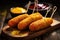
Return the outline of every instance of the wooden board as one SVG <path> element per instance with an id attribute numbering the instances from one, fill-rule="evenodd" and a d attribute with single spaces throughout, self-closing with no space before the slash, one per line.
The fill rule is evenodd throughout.
<path id="1" fill-rule="evenodd" d="M 4 26 L 3 31 L 6 35 L 16 38 L 23 40 L 28 40 L 36 37 L 44 34 L 52 31 L 60 27 L 60 22 L 56 20 L 53 20 L 53 22 L 50 27 L 39 31 L 35 32 L 26 31 L 27 32 L 24 31 L 22 32 L 25 32 L 25 36 L 15 36 L 11 35 L 9 30 L 6 29 L 10 29 L 11 28 L 7 25 Z M 13 28 L 12 27 L 12 29 L 13 29 Z M 12 30 L 11 29 L 11 31 L 12 31 Z"/>

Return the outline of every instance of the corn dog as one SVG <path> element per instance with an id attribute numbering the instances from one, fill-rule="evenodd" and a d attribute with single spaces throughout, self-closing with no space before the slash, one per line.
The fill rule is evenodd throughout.
<path id="1" fill-rule="evenodd" d="M 12 27 L 17 25 L 19 22 L 20 21 L 28 17 L 30 15 L 26 14 L 22 14 L 24 15 L 20 15 L 16 17 L 15 17 L 8 21 L 8 25 Z"/>
<path id="2" fill-rule="evenodd" d="M 52 18 L 45 18 L 41 19 L 31 23 L 29 26 L 29 28 L 31 31 L 35 31 L 48 27 L 51 23 L 52 25 L 53 19 Z"/>
<path id="3" fill-rule="evenodd" d="M 34 13 L 30 15 L 30 16 L 18 23 L 18 29 L 22 30 L 26 29 L 28 25 L 32 22 L 42 18 L 43 17 L 40 13 L 36 12 L 38 13 Z"/>

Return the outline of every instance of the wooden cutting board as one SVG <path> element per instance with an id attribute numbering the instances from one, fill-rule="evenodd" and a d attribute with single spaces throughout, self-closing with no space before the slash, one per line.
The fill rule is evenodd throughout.
<path id="1" fill-rule="evenodd" d="M 40 36 L 44 34 L 52 31 L 60 27 L 60 21 L 54 20 L 53 21 L 53 22 L 50 27 L 36 32 L 27 31 L 25 34 L 25 36 L 18 36 L 20 35 L 16 36 L 11 35 L 9 30 L 6 30 L 10 28 L 8 25 L 5 25 L 3 29 L 3 31 L 6 35 L 16 38 L 23 40 L 28 40 L 34 38 L 38 36 Z M 11 31 L 12 31 L 12 30 L 11 29 Z M 24 32 L 24 31 L 23 30 L 23 32 Z"/>

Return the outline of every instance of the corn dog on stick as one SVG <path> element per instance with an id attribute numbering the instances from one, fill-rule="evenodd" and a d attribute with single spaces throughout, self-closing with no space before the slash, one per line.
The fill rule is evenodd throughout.
<path id="1" fill-rule="evenodd" d="M 28 17 L 30 15 L 26 14 L 21 14 L 23 15 L 20 15 L 16 17 L 15 17 L 8 21 L 8 25 L 12 27 L 17 25 L 19 22 L 20 21 Z"/>
<path id="2" fill-rule="evenodd" d="M 41 29 L 43 29 L 47 27 L 51 24 L 52 24 L 53 20 L 50 18 L 45 18 L 41 19 L 31 23 L 29 26 L 29 29 L 32 31 L 37 31 Z"/>
<path id="3" fill-rule="evenodd" d="M 56 8 L 58 7 L 54 6 L 52 14 L 50 18 L 44 18 L 31 23 L 29 26 L 29 28 L 31 31 L 35 31 L 46 28 L 53 23 L 53 19 L 52 19 L 54 12 L 58 9 Z M 45 15 L 45 17 L 46 17 L 46 16 Z"/>

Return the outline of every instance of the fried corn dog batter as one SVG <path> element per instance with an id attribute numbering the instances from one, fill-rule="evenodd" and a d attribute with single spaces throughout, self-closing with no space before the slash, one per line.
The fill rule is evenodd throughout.
<path id="1" fill-rule="evenodd" d="M 20 21 L 28 17 L 30 15 L 26 14 L 21 14 L 23 15 L 20 15 L 16 17 L 15 17 L 8 21 L 8 25 L 12 27 L 17 25 Z"/>
<path id="2" fill-rule="evenodd" d="M 51 18 L 45 18 L 41 19 L 31 23 L 29 26 L 29 29 L 32 31 L 36 31 L 47 27 L 51 24 L 53 23 L 53 19 Z"/>
<path id="3" fill-rule="evenodd" d="M 43 16 L 39 13 L 37 12 L 38 13 L 34 13 L 30 15 L 30 16 L 18 23 L 18 29 L 23 30 L 27 28 L 27 27 L 30 23 L 39 19 L 42 19 Z"/>

